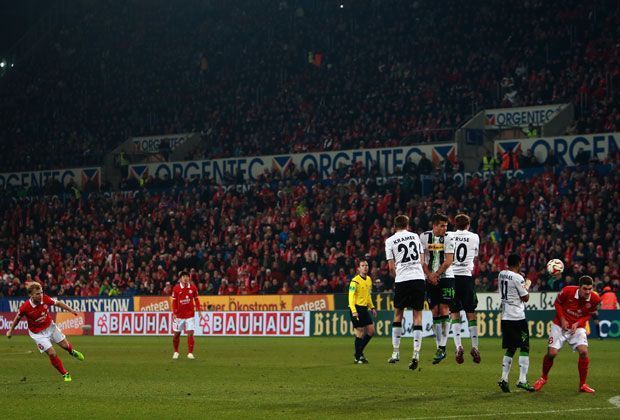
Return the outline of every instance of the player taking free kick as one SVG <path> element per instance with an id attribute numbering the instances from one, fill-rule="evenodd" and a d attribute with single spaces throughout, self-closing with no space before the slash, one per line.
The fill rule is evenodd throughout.
<path id="1" fill-rule="evenodd" d="M 62 374 L 65 382 L 70 382 L 72 378 L 53 348 L 53 343 L 57 344 L 68 352 L 72 356 L 81 361 L 85 360 L 83 354 L 73 348 L 72 344 L 66 340 L 65 336 L 62 332 L 52 320 L 49 310 L 50 306 L 56 306 L 77 316 L 77 312 L 73 310 L 64 303 L 43 294 L 42 288 L 39 283 L 30 283 L 27 288 L 29 292 L 30 299 L 25 302 L 20 306 L 19 311 L 12 323 L 10 328 L 6 335 L 10 340 L 13 331 L 23 316 L 27 319 L 29 336 L 36 342 L 38 348 L 41 353 L 47 353 L 50 359 L 50 363 Z"/>
<path id="2" fill-rule="evenodd" d="M 178 359 L 179 355 L 179 348 L 180 336 L 184 326 L 187 332 L 188 352 L 187 357 L 194 360 L 193 350 L 194 346 L 195 314 L 195 310 L 200 309 L 200 303 L 198 297 L 198 291 L 195 285 L 190 283 L 189 274 L 186 270 L 181 272 L 180 281 L 174 286 L 172 294 L 173 324 L 173 349 L 174 347 L 173 359 Z"/>
<path id="3" fill-rule="evenodd" d="M 543 360 L 543 367 L 542 376 L 534 383 L 534 388 L 537 392 L 548 382 L 548 374 L 553 365 L 554 359 L 566 341 L 573 349 L 579 353 L 578 366 L 580 381 L 579 392 L 594 393 L 595 391 L 586 384 L 589 363 L 587 334 L 585 327 L 592 314 L 597 311 L 600 300 L 599 295 L 593 291 L 593 279 L 589 276 L 582 276 L 579 280 L 579 286 L 565 286 L 555 300 L 556 315 L 552 324 L 549 339 L 548 351 Z"/>

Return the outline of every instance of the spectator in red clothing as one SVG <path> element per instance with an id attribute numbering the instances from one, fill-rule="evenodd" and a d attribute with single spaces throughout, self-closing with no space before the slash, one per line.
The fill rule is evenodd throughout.
<path id="1" fill-rule="evenodd" d="M 281 287 L 277 292 L 278 295 L 283 295 L 292 293 L 291 292 L 291 290 L 289 286 L 288 287 L 288 283 L 284 282 Z"/>

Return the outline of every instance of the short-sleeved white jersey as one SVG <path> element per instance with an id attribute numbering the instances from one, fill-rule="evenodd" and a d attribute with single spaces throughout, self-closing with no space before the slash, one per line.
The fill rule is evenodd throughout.
<path id="1" fill-rule="evenodd" d="M 479 236 L 476 234 L 466 230 L 458 230 L 450 234 L 454 242 L 454 261 L 452 267 L 455 275 L 466 276 L 471 276 L 474 268 L 474 259 L 478 256 L 479 248 Z"/>
<path id="2" fill-rule="evenodd" d="M 509 270 L 504 270 L 499 273 L 498 280 L 498 284 L 501 300 L 501 304 L 502 320 L 521 320 L 525 319 L 525 304 L 520 298 L 529 294 L 525 287 L 525 280 L 522 275 Z"/>
<path id="3" fill-rule="evenodd" d="M 395 260 L 396 272 L 395 283 L 411 280 L 425 280 L 425 277 L 421 262 L 423 257 L 424 249 L 418 234 L 406 230 L 402 230 L 397 232 L 385 241 L 385 248 L 386 260 Z"/>

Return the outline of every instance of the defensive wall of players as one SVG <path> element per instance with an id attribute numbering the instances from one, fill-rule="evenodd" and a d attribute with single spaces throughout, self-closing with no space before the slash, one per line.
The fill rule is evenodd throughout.
<path id="1" fill-rule="evenodd" d="M 329 295 L 201 296 L 202 308 L 196 315 L 197 336 L 351 336 L 353 332 L 349 317 L 346 294 Z M 136 296 L 124 298 L 67 298 L 62 300 L 80 313 L 77 317 L 65 312 L 52 312 L 55 321 L 67 335 L 169 335 L 172 317 L 170 298 L 165 296 Z M 527 306 L 527 317 L 531 337 L 547 338 L 554 317 L 553 304 L 558 292 L 533 292 Z M 477 320 L 480 337 L 501 337 L 499 309 L 499 295 L 495 293 L 479 293 Z M 391 336 L 391 322 L 393 315 L 393 302 L 391 294 L 378 294 L 373 299 L 379 312 L 375 320 L 377 336 Z M 620 338 L 620 311 L 600 311 L 600 333 L 603 338 Z M 0 333 L 4 334 L 8 329 L 16 311 L 23 299 L 0 299 Z M 423 322 L 424 336 L 432 336 L 432 317 L 429 311 L 424 311 Z M 412 336 L 412 313 L 407 311 L 404 322 L 404 336 Z M 15 334 L 27 334 L 27 322 L 21 321 L 15 330 Z M 468 329 L 463 317 L 462 335 L 468 337 Z M 590 337 L 597 337 L 596 329 L 592 328 Z"/>

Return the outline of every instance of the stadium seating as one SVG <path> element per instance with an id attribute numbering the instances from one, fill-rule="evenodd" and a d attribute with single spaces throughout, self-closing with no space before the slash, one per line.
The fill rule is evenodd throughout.
<path id="1" fill-rule="evenodd" d="M 603 1 L 544 1 L 512 2 L 499 7 L 480 0 L 465 2 L 450 0 L 440 4 L 410 0 L 343 2 L 292 0 L 187 1 L 179 4 L 162 1 L 127 2 L 120 14 L 114 1 L 87 2 L 65 11 L 57 33 L 40 44 L 32 59 L 19 63 L 0 80 L 0 136 L 3 146 L 0 163 L 3 172 L 101 164 L 102 156 L 130 136 L 202 131 L 205 144 L 187 157 L 194 158 L 265 154 L 307 150 L 328 150 L 450 140 L 454 129 L 476 111 L 485 107 L 530 105 L 564 101 L 574 101 L 578 116 L 571 130 L 581 133 L 619 130 L 618 89 L 619 82 L 618 7 Z"/>
<path id="2" fill-rule="evenodd" d="M 533 282 L 533 290 L 558 290 L 582 271 L 594 276 L 599 288 L 610 284 L 616 291 L 620 285 L 620 259 L 616 245 L 620 185 L 619 158 L 617 151 L 606 164 L 563 169 L 556 177 L 549 171 L 526 182 L 499 174 L 485 181 L 475 176 L 463 188 L 439 175 L 433 184 L 433 194 L 421 198 L 417 171 L 405 174 L 403 181 L 379 185 L 370 174 L 350 166 L 343 175 L 346 183 L 315 182 L 297 172 L 282 179 L 265 178 L 244 192 L 199 180 L 149 184 L 137 192 L 85 194 L 79 199 L 71 195 L 0 199 L 0 295 L 25 295 L 25 280 L 40 280 L 51 294 L 88 296 L 126 294 L 167 294 L 180 269 L 193 269 L 191 275 L 202 294 L 299 293 L 341 293 L 354 270 L 356 258 L 368 258 L 373 278 L 382 280 L 381 290 L 393 289 L 384 259 L 383 240 L 391 233 L 392 220 L 399 211 L 409 215 L 417 232 L 427 229 L 432 212 L 442 210 L 452 217 L 462 209 L 473 216 L 472 230 L 480 234 L 482 245 L 475 273 L 478 291 L 496 291 L 496 279 L 508 253 L 517 251 L 524 256 L 524 270 Z M 549 258 L 561 258 L 568 267 L 562 280 L 554 281 L 545 274 L 545 264 Z M 360 175 L 364 182 L 353 183 Z"/>

